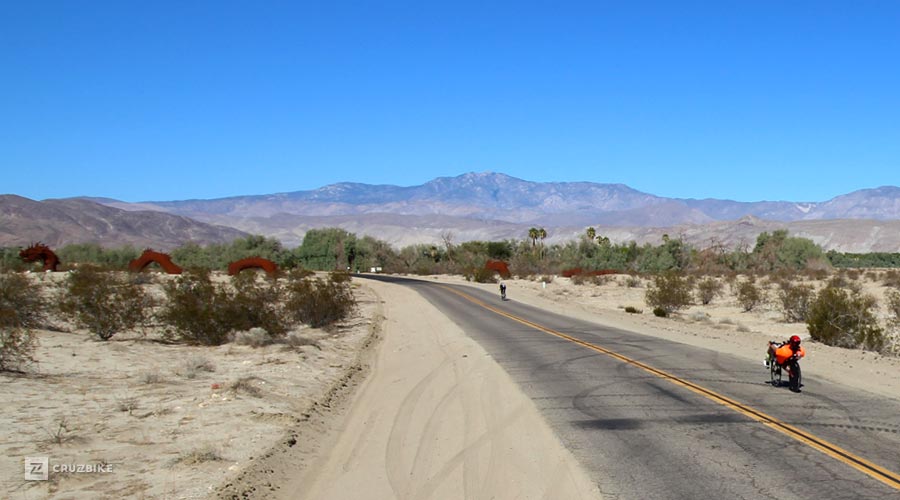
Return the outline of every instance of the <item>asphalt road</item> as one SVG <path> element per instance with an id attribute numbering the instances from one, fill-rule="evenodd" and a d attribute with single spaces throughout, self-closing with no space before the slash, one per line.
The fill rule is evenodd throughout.
<path id="1" fill-rule="evenodd" d="M 473 288 L 383 276 L 359 276 L 413 287 L 485 348 L 531 398 L 563 442 L 596 481 L 605 499 L 699 499 L 707 497 L 737 499 L 900 499 L 900 402 L 819 380 L 806 372 L 801 395 L 768 384 L 768 372 L 760 363 L 562 316 Z"/>

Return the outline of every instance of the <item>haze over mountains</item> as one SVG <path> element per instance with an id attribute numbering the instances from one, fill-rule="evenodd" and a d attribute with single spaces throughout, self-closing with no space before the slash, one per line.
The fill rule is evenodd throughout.
<path id="1" fill-rule="evenodd" d="M 162 201 L 131 203 L 107 199 L 81 199 L 82 203 L 95 202 L 113 209 L 146 214 L 154 212 L 185 217 L 204 223 L 280 238 L 287 247 L 299 244 L 305 232 L 312 228 L 339 227 L 356 234 L 374 236 L 400 247 L 415 243 L 441 242 L 442 236 L 452 235 L 454 243 L 471 240 L 525 239 L 528 227 L 545 227 L 551 244 L 579 237 L 589 225 L 615 242 L 630 241 L 658 243 L 663 234 L 678 235 L 701 247 L 713 240 L 729 245 L 754 242 L 759 232 L 785 228 L 794 236 L 808 237 L 828 249 L 853 252 L 878 251 L 900 251 L 900 188 L 891 186 L 859 190 L 824 201 L 776 201 L 742 202 L 709 198 L 704 200 L 668 198 L 637 191 L 623 184 L 604 184 L 584 182 L 531 182 L 499 173 L 485 172 L 438 178 L 421 185 L 407 187 L 350 183 L 333 184 L 315 190 L 203 200 Z M 4 216 L 0 234 L 9 233 Z"/>

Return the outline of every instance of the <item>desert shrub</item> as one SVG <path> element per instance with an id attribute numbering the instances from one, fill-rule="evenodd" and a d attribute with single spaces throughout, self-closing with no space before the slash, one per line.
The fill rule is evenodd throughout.
<path id="1" fill-rule="evenodd" d="M 250 376 L 240 378 L 230 384 L 229 389 L 235 393 L 243 393 L 257 398 L 262 396 L 262 390 L 253 383 L 261 379 L 258 377 Z"/>
<path id="2" fill-rule="evenodd" d="M 330 276 L 328 280 L 318 279 L 303 279 L 290 281 L 286 287 L 287 297 L 285 304 L 285 311 L 290 319 L 304 323 L 316 328 L 329 326 L 349 316 L 356 304 L 348 282 L 336 281 Z"/>
<path id="3" fill-rule="evenodd" d="M 663 309 L 666 316 L 691 304 L 691 292 L 692 286 L 689 280 L 684 276 L 676 272 L 669 272 L 655 276 L 652 284 L 645 293 L 645 300 L 648 306 L 654 307 L 654 314 L 656 314 L 655 308 Z"/>
<path id="4" fill-rule="evenodd" d="M 332 271 L 329 275 L 330 280 L 337 283 L 350 283 L 352 280 L 352 276 L 349 272 L 343 271 Z"/>
<path id="5" fill-rule="evenodd" d="M 700 280 L 697 284 L 697 295 L 703 305 L 707 305 L 712 302 L 712 300 L 721 294 L 723 286 L 719 281 L 712 277 L 708 277 Z"/>
<path id="6" fill-rule="evenodd" d="M 691 321 L 698 322 L 711 322 L 710 316 L 706 313 L 700 311 L 696 311 L 691 313 L 688 317 Z"/>
<path id="7" fill-rule="evenodd" d="M 892 270 L 885 271 L 882 277 L 882 284 L 887 287 L 900 288 L 900 271 L 894 269 L 890 269 Z"/>
<path id="8" fill-rule="evenodd" d="M 78 326 L 86 329 L 102 340 L 108 340 L 118 333 L 145 323 L 147 316 L 145 310 L 151 305 L 147 296 L 139 286 L 133 284 L 118 273 L 102 271 L 95 266 L 85 265 L 71 272 L 64 283 L 64 294 L 59 303 L 60 311 L 65 315 L 73 319 Z"/>
<path id="9" fill-rule="evenodd" d="M 28 365 L 35 362 L 33 355 L 37 345 L 37 341 L 31 330 L 20 327 L 10 326 L 0 326 L 0 372 L 11 371 L 21 371 Z M 7 317 L 7 313 L 0 313 L 0 316 Z M 2 320 L 6 323 L 6 319 Z"/>
<path id="10" fill-rule="evenodd" d="M 636 276 L 631 275 L 626 278 L 624 283 L 626 287 L 631 288 L 638 288 L 642 286 L 642 280 Z"/>
<path id="11" fill-rule="evenodd" d="M 47 436 L 47 442 L 58 445 L 62 445 L 68 442 L 73 441 L 78 439 L 76 432 L 78 430 L 74 424 L 70 422 L 68 417 L 64 416 L 57 416 L 50 425 L 46 427 L 42 427 Z"/>
<path id="12" fill-rule="evenodd" d="M 888 314 L 885 345 L 882 351 L 883 353 L 895 355 L 900 354 L 900 290 L 887 290 L 885 297 Z"/>
<path id="13" fill-rule="evenodd" d="M 164 285 L 164 291 L 167 299 L 159 314 L 159 319 L 168 327 L 165 334 L 167 338 L 173 338 L 190 344 L 205 345 L 220 345 L 226 343 L 233 329 L 229 324 L 230 297 L 225 289 L 212 283 L 207 272 L 194 271 L 182 275 Z"/>
<path id="14" fill-rule="evenodd" d="M 27 329 L 39 328 L 46 319 L 46 303 L 43 297 L 39 286 L 33 283 L 26 275 L 19 273 L 2 273 L 0 277 L 0 327 L 15 327 Z"/>
<path id="15" fill-rule="evenodd" d="M 893 326 L 900 327 L 900 290 L 888 290 L 885 295 L 887 311 L 888 311 L 888 320 Z"/>
<path id="16" fill-rule="evenodd" d="M 590 285 L 599 286 L 608 283 L 610 279 L 610 275 L 601 275 L 586 273 L 579 274 L 576 274 L 571 277 L 571 282 L 576 285 Z"/>
<path id="17" fill-rule="evenodd" d="M 238 345 L 245 345 L 253 347 L 263 347 L 274 343 L 284 336 L 274 336 L 269 334 L 264 328 L 254 327 L 247 331 L 239 331 L 234 333 L 232 340 L 232 342 Z"/>
<path id="18" fill-rule="evenodd" d="M 819 292 L 810 306 L 807 321 L 807 327 L 813 339 L 829 345 L 848 348 L 861 347 L 872 350 L 881 350 L 885 343 L 884 331 L 878 326 L 874 310 L 877 304 L 873 296 L 854 293 L 847 289 L 833 286 L 828 286 Z"/>
<path id="19" fill-rule="evenodd" d="M 828 281 L 826 285 L 828 287 L 843 288 L 855 293 L 861 293 L 861 285 L 857 282 L 848 279 L 846 275 L 842 273 L 833 275 Z"/>
<path id="20" fill-rule="evenodd" d="M 805 273 L 806 277 L 812 280 L 820 281 L 824 280 L 828 277 L 829 273 L 828 269 L 822 268 L 806 268 Z"/>
<path id="21" fill-rule="evenodd" d="M 238 345 L 245 345 L 253 347 L 262 347 L 272 344 L 274 339 L 262 328 L 254 328 L 250 330 L 234 332 L 231 339 L 231 342 Z"/>
<path id="22" fill-rule="evenodd" d="M 0 247 L 0 271 L 23 271 L 30 267 L 24 263 L 19 254 L 21 248 L 13 247 Z"/>
<path id="23" fill-rule="evenodd" d="M 653 314 L 658 317 L 667 317 L 669 316 L 669 312 L 667 312 L 665 308 L 659 307 L 655 307 L 652 311 Z"/>
<path id="24" fill-rule="evenodd" d="M 173 460 L 173 465 L 185 465 L 192 466 L 208 462 L 225 461 L 220 452 L 214 445 L 206 445 L 181 454 L 179 457 Z"/>
<path id="25" fill-rule="evenodd" d="M 122 270 L 126 269 L 129 262 L 139 256 L 140 251 L 131 246 L 126 246 L 118 248 L 104 248 L 96 243 L 84 243 L 82 244 L 69 244 L 59 248 L 56 252 L 62 262 L 69 264 L 92 264 L 107 269 L 115 269 Z"/>
<path id="26" fill-rule="evenodd" d="M 289 270 L 286 276 L 287 280 L 296 280 L 316 275 L 315 272 L 301 267 L 296 267 Z"/>
<path id="27" fill-rule="evenodd" d="M 319 343 L 314 339 L 294 332 L 290 332 L 284 337 L 283 342 L 287 348 L 295 348 L 305 346 L 311 346 L 321 350 Z"/>
<path id="28" fill-rule="evenodd" d="M 781 282 L 778 297 L 781 307 L 784 320 L 788 322 L 805 322 L 808 316 L 810 305 L 814 298 L 814 288 L 809 285 L 805 285 L 801 284 L 797 285 L 790 282 Z"/>
<path id="29" fill-rule="evenodd" d="M 275 280 L 259 279 L 258 273 L 252 272 L 242 272 L 231 279 L 234 291 L 224 308 L 225 318 L 225 325 L 229 331 L 246 331 L 256 328 L 263 328 L 271 337 L 279 337 L 284 335 L 288 329 L 287 319 L 282 312 L 281 303 L 282 289 Z"/>
<path id="30" fill-rule="evenodd" d="M 752 278 L 740 282 L 736 287 L 736 297 L 738 302 L 742 307 L 745 312 L 749 312 L 764 301 L 765 294 Z"/>
<path id="31" fill-rule="evenodd" d="M 211 373 L 215 371 L 215 367 L 211 361 L 204 357 L 200 356 L 193 356 L 183 360 L 175 369 L 175 373 L 180 376 L 190 379 L 194 379 L 202 372 Z"/>
<path id="32" fill-rule="evenodd" d="M 498 273 L 494 270 L 483 268 L 471 268 L 463 274 L 467 281 L 473 281 L 479 283 L 498 283 Z"/>
<path id="33" fill-rule="evenodd" d="M 635 314 L 641 314 L 642 312 L 643 311 L 632 306 L 627 306 L 624 308 L 625 312 Z"/>
<path id="34" fill-rule="evenodd" d="M 161 373 L 157 370 L 154 370 L 141 373 L 139 377 L 140 383 L 148 385 L 165 383 L 165 379 Z"/>

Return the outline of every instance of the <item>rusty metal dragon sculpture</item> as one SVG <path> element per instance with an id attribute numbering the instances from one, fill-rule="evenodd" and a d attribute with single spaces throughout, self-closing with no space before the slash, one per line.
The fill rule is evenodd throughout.
<path id="1" fill-rule="evenodd" d="M 128 266 L 129 270 L 133 272 L 140 272 L 150 264 L 155 262 L 161 266 L 166 273 L 171 274 L 181 274 L 183 270 L 181 267 L 172 262 L 171 257 L 167 254 L 154 251 L 148 248 L 137 258 L 131 261 Z"/>
<path id="2" fill-rule="evenodd" d="M 47 246 L 39 242 L 38 242 L 20 251 L 19 255 L 24 261 L 29 263 L 39 260 L 43 262 L 43 271 L 57 271 L 60 261 L 54 252 Z"/>
<path id="3" fill-rule="evenodd" d="M 270 276 L 274 276 L 278 271 L 278 266 L 270 260 L 259 257 L 249 257 L 232 262 L 228 266 L 228 275 L 233 276 L 239 274 L 242 270 L 250 268 L 257 268 L 262 269 Z"/>

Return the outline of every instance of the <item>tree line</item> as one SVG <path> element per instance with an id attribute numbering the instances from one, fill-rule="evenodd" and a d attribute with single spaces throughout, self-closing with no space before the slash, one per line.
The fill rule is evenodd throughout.
<path id="1" fill-rule="evenodd" d="M 613 243 L 591 226 L 580 238 L 563 243 L 545 245 L 544 240 L 548 235 L 544 228 L 531 228 L 521 240 L 455 242 L 452 233 L 444 233 L 440 244 L 416 244 L 397 249 L 386 242 L 369 236 L 361 237 L 338 228 L 313 229 L 306 233 L 301 246 L 286 248 L 276 239 L 257 235 L 240 238 L 225 244 L 200 245 L 188 243 L 170 252 L 174 261 L 186 269 L 224 270 L 230 262 L 246 257 L 257 256 L 271 260 L 285 269 L 368 271 L 373 268 L 392 273 L 427 274 L 470 274 L 482 268 L 489 259 L 506 261 L 515 275 L 559 274 L 568 269 L 599 270 L 653 274 L 671 271 L 717 273 L 775 272 L 781 270 L 820 270 L 829 268 L 900 267 L 900 253 L 883 253 L 851 254 L 824 250 L 809 239 L 790 236 L 786 230 L 760 233 L 754 245 L 744 244 L 730 248 L 714 240 L 702 248 L 689 244 L 681 238 L 664 235 L 658 244 Z M 90 263 L 113 269 L 122 269 L 142 251 L 132 246 L 105 248 L 97 244 L 68 244 L 55 251 L 64 264 Z M 0 248 L 0 269 L 31 269 L 18 258 L 18 248 Z"/>

